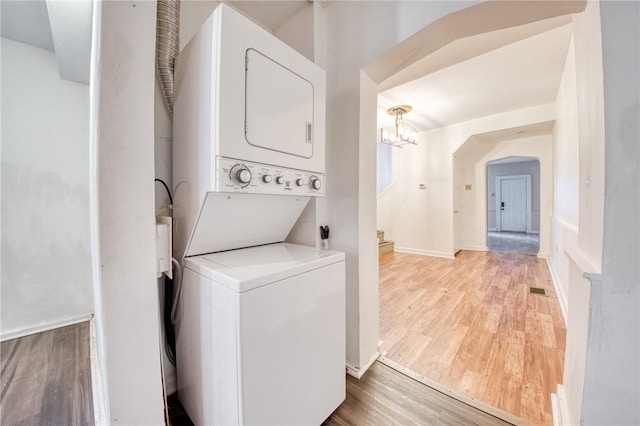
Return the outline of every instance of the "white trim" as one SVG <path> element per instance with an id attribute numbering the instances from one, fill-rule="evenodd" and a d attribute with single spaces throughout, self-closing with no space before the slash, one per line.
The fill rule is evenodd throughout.
<path id="1" fill-rule="evenodd" d="M 546 260 L 554 288 L 558 297 L 559 302 L 564 320 L 565 326 L 568 322 L 568 305 L 567 298 L 562 288 L 561 281 L 554 264 L 553 264 L 548 257 Z"/>
<path id="2" fill-rule="evenodd" d="M 501 183 L 503 180 L 518 179 L 526 179 L 527 203 L 525 210 L 526 216 L 526 233 L 532 233 L 531 219 L 532 213 L 532 199 L 531 176 L 529 173 L 524 175 L 508 175 L 496 176 L 496 183 L 495 181 L 496 189 L 496 226 L 497 232 L 501 232 L 502 228 L 501 219 L 501 199 L 502 201 Z"/>
<path id="3" fill-rule="evenodd" d="M 371 357 L 367 363 L 362 367 L 358 367 L 353 365 L 349 363 L 346 364 L 346 370 L 348 374 L 358 379 L 360 379 L 364 374 L 373 364 L 381 355 L 377 350 Z"/>
<path id="4" fill-rule="evenodd" d="M 562 426 L 559 402 L 559 398 L 558 398 L 556 393 L 552 393 L 550 396 L 551 400 L 552 416 L 553 426 Z"/>
<path id="5" fill-rule="evenodd" d="M 600 270 L 596 267 L 594 265 L 590 260 L 583 256 L 579 250 L 569 249 L 569 248 L 565 250 L 565 253 L 569 258 L 583 273 L 583 277 L 590 280 L 601 281 L 602 279 L 602 274 Z"/>
<path id="6" fill-rule="evenodd" d="M 99 144 L 98 139 L 99 125 L 98 121 L 100 101 L 101 65 L 100 59 L 101 53 L 101 30 L 103 1 L 94 1 L 92 19 L 92 38 L 89 95 L 89 129 L 90 133 L 89 138 L 89 205 L 93 298 L 94 302 L 94 332 L 92 340 L 95 344 L 95 366 L 99 371 L 99 386 L 100 392 L 94 394 L 94 398 L 100 397 L 99 408 L 103 412 L 93 416 L 100 421 L 100 416 L 104 416 L 104 425 L 110 421 L 110 404 L 107 373 L 107 353 L 104 332 L 102 306 L 102 270 L 100 245 L 99 168 Z"/>
<path id="7" fill-rule="evenodd" d="M 105 397 L 103 393 L 102 376 L 98 358 L 97 340 L 95 318 L 92 318 L 90 322 L 90 353 L 91 371 L 92 393 L 93 401 L 94 423 L 97 426 L 107 425 L 105 405 L 104 403 Z"/>
<path id="8" fill-rule="evenodd" d="M 91 320 L 94 315 L 90 313 L 80 315 L 58 321 L 39 324 L 34 326 L 22 329 L 5 332 L 0 335 L 0 342 L 13 339 L 19 338 L 30 335 L 72 325 Z"/>
<path id="9" fill-rule="evenodd" d="M 388 193 L 392 188 L 395 185 L 395 181 L 389 185 L 378 195 L 377 196 L 377 201 L 378 201 Z"/>
<path id="10" fill-rule="evenodd" d="M 488 251 L 488 247 L 487 246 L 475 245 L 463 245 L 462 250 L 479 251 L 483 252 L 487 252 Z"/>
<path id="11" fill-rule="evenodd" d="M 556 216 L 551 216 L 551 220 L 556 222 L 566 229 L 567 230 L 571 232 L 577 236 L 579 232 L 577 227 L 562 219 Z"/>
<path id="12" fill-rule="evenodd" d="M 455 255 L 449 252 L 431 251 L 419 249 L 415 249 L 402 247 L 397 247 L 396 245 L 395 250 L 396 252 L 400 252 L 412 254 L 417 254 L 427 256 L 438 257 L 450 259 L 454 259 Z"/>
<path id="13" fill-rule="evenodd" d="M 567 403 L 566 396 L 563 385 L 558 384 L 556 393 L 551 394 L 551 399 L 553 422 L 553 426 L 568 426 L 572 425 L 571 419 L 569 413 L 569 408 Z"/>

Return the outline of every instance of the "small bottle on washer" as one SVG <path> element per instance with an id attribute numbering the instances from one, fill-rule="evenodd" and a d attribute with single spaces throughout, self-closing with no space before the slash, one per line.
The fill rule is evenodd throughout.
<path id="1" fill-rule="evenodd" d="M 324 225 L 326 226 L 320 226 L 321 244 L 321 249 L 325 250 L 329 250 L 329 240 L 328 242 L 329 236 L 329 229 L 328 225 Z"/>

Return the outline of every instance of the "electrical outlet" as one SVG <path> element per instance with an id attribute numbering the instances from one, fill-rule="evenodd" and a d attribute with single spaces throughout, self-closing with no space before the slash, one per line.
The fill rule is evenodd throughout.
<path id="1" fill-rule="evenodd" d="M 161 277 L 163 273 L 172 279 L 173 275 L 171 255 L 172 251 L 172 218 L 164 216 L 156 216 L 156 266 L 157 278 Z"/>

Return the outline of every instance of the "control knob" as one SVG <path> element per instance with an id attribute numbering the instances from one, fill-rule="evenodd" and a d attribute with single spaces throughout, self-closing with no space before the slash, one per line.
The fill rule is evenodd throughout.
<path id="1" fill-rule="evenodd" d="M 322 186 L 322 183 L 320 179 L 315 177 L 312 177 L 311 180 L 311 188 L 314 190 L 320 190 Z"/>
<path id="2" fill-rule="evenodd" d="M 276 179 L 276 183 L 280 185 L 283 184 L 284 184 L 285 180 L 286 179 L 282 176 L 277 176 Z"/>
<path id="3" fill-rule="evenodd" d="M 303 186 L 304 184 L 304 180 L 302 178 L 298 178 L 296 181 L 296 185 L 299 186 Z"/>
<path id="4" fill-rule="evenodd" d="M 264 183 L 269 183 L 273 180 L 272 179 L 271 175 L 270 175 L 267 174 L 263 175 L 262 179 Z"/>
<path id="5" fill-rule="evenodd" d="M 251 181 L 252 175 L 249 169 L 245 165 L 237 164 L 231 168 L 230 175 L 231 179 L 237 184 L 243 187 L 247 186 Z"/>

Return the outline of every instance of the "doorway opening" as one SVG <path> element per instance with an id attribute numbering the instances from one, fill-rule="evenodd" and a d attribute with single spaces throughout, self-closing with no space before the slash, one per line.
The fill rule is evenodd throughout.
<path id="1" fill-rule="evenodd" d="M 540 247 L 540 165 L 538 158 L 526 157 L 509 157 L 489 162 L 486 167 L 487 184 L 487 246 L 489 251 L 534 255 L 538 254 Z"/>
<path id="2" fill-rule="evenodd" d="M 499 159 L 507 164 L 509 155 L 532 156 L 526 160 L 537 163 L 537 179 L 531 171 L 510 174 L 523 179 L 507 179 L 508 173 L 500 174 L 500 202 L 509 207 L 518 200 L 518 209 L 493 210 L 493 232 L 498 232 L 496 221 L 499 213 L 500 231 L 535 235 L 540 229 L 540 157 L 545 173 L 545 201 L 550 193 L 550 148 L 554 116 L 542 110 L 532 115 L 527 103 L 517 104 L 517 98 L 533 86 L 527 83 L 545 74 L 540 72 L 507 85 L 508 78 L 518 73 L 506 71 L 516 56 L 526 51 L 529 58 L 548 54 L 561 34 L 566 43 L 570 41 L 571 27 L 561 26 L 523 40 L 526 46 L 515 42 L 463 63 L 448 66 L 419 79 L 397 85 L 378 84 L 378 122 L 391 105 L 410 104 L 415 106 L 411 122 L 420 132 L 417 145 L 393 150 L 396 183 L 378 199 L 378 229 L 385 229 L 396 242 L 396 252 L 380 256 L 379 291 L 381 349 L 386 358 L 413 372 L 454 391 L 539 424 L 552 424 L 552 414 L 548 396 L 562 379 L 564 340 L 564 323 L 557 299 L 529 292 L 529 287 L 542 288 L 546 294 L 554 294 L 548 269 L 544 259 L 509 253 L 486 253 L 489 195 L 496 196 L 496 175 L 492 179 L 494 190 L 487 187 L 487 163 Z M 535 63 L 557 64 L 560 76 L 567 52 L 559 52 L 557 57 Z M 461 89 L 468 101 L 447 111 Z M 543 323 L 554 331 L 547 342 L 537 325 Z M 495 102 L 500 93 L 505 95 L 502 111 Z M 469 92 L 481 89 L 473 99 L 479 103 L 472 107 Z M 554 101 L 558 88 L 551 88 L 548 105 Z M 478 76 L 483 82 L 464 85 Z M 419 98 L 430 100 L 422 110 Z M 488 84 L 486 76 L 493 76 L 495 85 Z"/>

